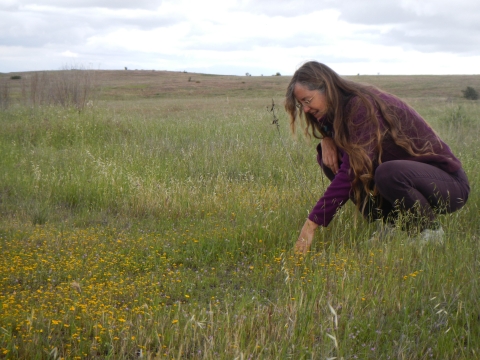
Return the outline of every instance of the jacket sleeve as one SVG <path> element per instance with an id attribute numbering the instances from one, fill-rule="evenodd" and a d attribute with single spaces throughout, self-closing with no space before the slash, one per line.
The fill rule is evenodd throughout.
<path id="1" fill-rule="evenodd" d="M 337 211 L 342 205 L 348 201 L 351 189 L 352 180 L 350 176 L 350 167 L 349 158 L 347 154 L 343 152 L 341 165 L 338 172 L 326 190 L 324 194 L 313 208 L 308 217 L 312 221 L 321 226 L 328 226 Z"/>

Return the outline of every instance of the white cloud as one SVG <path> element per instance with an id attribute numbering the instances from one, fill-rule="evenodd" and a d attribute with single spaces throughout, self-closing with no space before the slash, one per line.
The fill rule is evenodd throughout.
<path id="1" fill-rule="evenodd" d="M 147 1 L 81 0 L 43 0 L 41 4 L 25 0 L 3 0 L 0 6 L 0 72 L 61 68 L 65 58 L 75 57 L 76 61 L 104 68 L 136 68 L 199 71 L 218 73 L 244 74 L 248 72 L 254 74 L 275 72 L 292 73 L 298 64 L 305 60 L 316 59 L 326 63 L 344 73 L 458 73 L 478 73 L 477 65 L 480 54 L 480 3 L 475 0 L 458 0 L 454 2 L 443 0 L 391 0 L 347 0 L 340 2 L 333 0 L 170 0 Z"/>
<path id="2" fill-rule="evenodd" d="M 70 51 L 69 50 L 62 52 L 60 55 L 64 57 L 71 58 L 77 58 L 78 56 L 78 54 Z"/>

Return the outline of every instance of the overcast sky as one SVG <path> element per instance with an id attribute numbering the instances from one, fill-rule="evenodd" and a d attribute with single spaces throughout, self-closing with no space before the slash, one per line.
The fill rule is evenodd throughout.
<path id="1" fill-rule="evenodd" d="M 313 59 L 327 64 L 341 74 L 480 74 L 480 0 L 213 0 L 0 0 L 0 72 L 43 70 L 55 70 L 77 66 L 96 69 L 148 69 L 241 75 L 247 72 L 253 75 L 292 74 L 302 62 Z"/>

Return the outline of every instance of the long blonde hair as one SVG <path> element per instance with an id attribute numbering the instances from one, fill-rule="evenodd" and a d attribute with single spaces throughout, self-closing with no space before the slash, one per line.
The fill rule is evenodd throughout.
<path id="1" fill-rule="evenodd" d="M 438 138 L 426 140 L 421 148 L 416 146 L 412 140 L 407 137 L 403 129 L 412 124 L 402 124 L 398 116 L 399 112 L 404 110 L 386 102 L 380 97 L 381 91 L 372 86 L 365 85 L 344 79 L 326 65 L 314 61 L 310 61 L 301 66 L 294 74 L 287 88 L 285 103 L 285 108 L 290 118 L 290 125 L 292 132 L 296 132 L 297 120 L 303 120 L 306 124 L 304 131 L 307 136 L 313 136 L 320 139 L 328 135 L 326 130 L 311 114 L 303 112 L 303 108 L 298 109 L 294 91 L 295 84 L 299 84 L 311 91 L 315 90 L 325 93 L 327 108 L 323 123 L 330 124 L 335 134 L 335 143 L 349 155 L 351 168 L 354 174 L 352 185 L 356 205 L 360 208 L 365 204 L 367 197 L 361 194 L 377 194 L 376 189 L 372 185 L 374 174 L 374 161 L 377 165 L 381 164 L 382 150 L 382 142 L 387 136 L 397 145 L 404 149 L 409 155 L 414 156 L 433 154 L 433 146 L 430 140 L 439 142 Z M 351 141 L 351 133 L 358 126 L 366 127 L 372 130 L 372 136 L 361 143 Z M 360 125 L 353 122 L 356 110 L 363 106 L 366 110 L 365 122 Z M 377 155 L 373 162 L 368 155 L 367 150 L 374 151 Z M 385 128 L 381 127 L 377 115 L 381 115 L 385 120 Z M 353 98 L 357 98 L 351 103 L 352 109 L 346 112 L 347 105 Z"/>

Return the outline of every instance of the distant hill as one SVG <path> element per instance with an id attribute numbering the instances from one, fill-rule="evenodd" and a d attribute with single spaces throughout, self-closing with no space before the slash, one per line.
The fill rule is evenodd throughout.
<path id="1" fill-rule="evenodd" d="M 142 98 L 216 97 L 280 97 L 284 95 L 290 76 L 233 76 L 180 72 L 145 70 L 79 70 L 92 72 L 94 80 L 100 91 L 100 99 L 109 100 L 116 100 Z M 403 98 L 440 97 L 447 99 L 461 98 L 463 89 L 470 86 L 480 91 L 480 75 L 413 75 L 409 76 L 389 75 L 361 75 L 345 77 L 352 80 L 374 85 Z M 34 72 L 17 72 L 8 74 L 0 73 L 0 80 L 7 83 L 12 93 L 19 93 Z M 62 70 L 60 71 L 50 71 L 46 73 L 59 74 L 73 70 Z M 22 76 L 20 80 L 10 79 L 16 75 Z"/>

